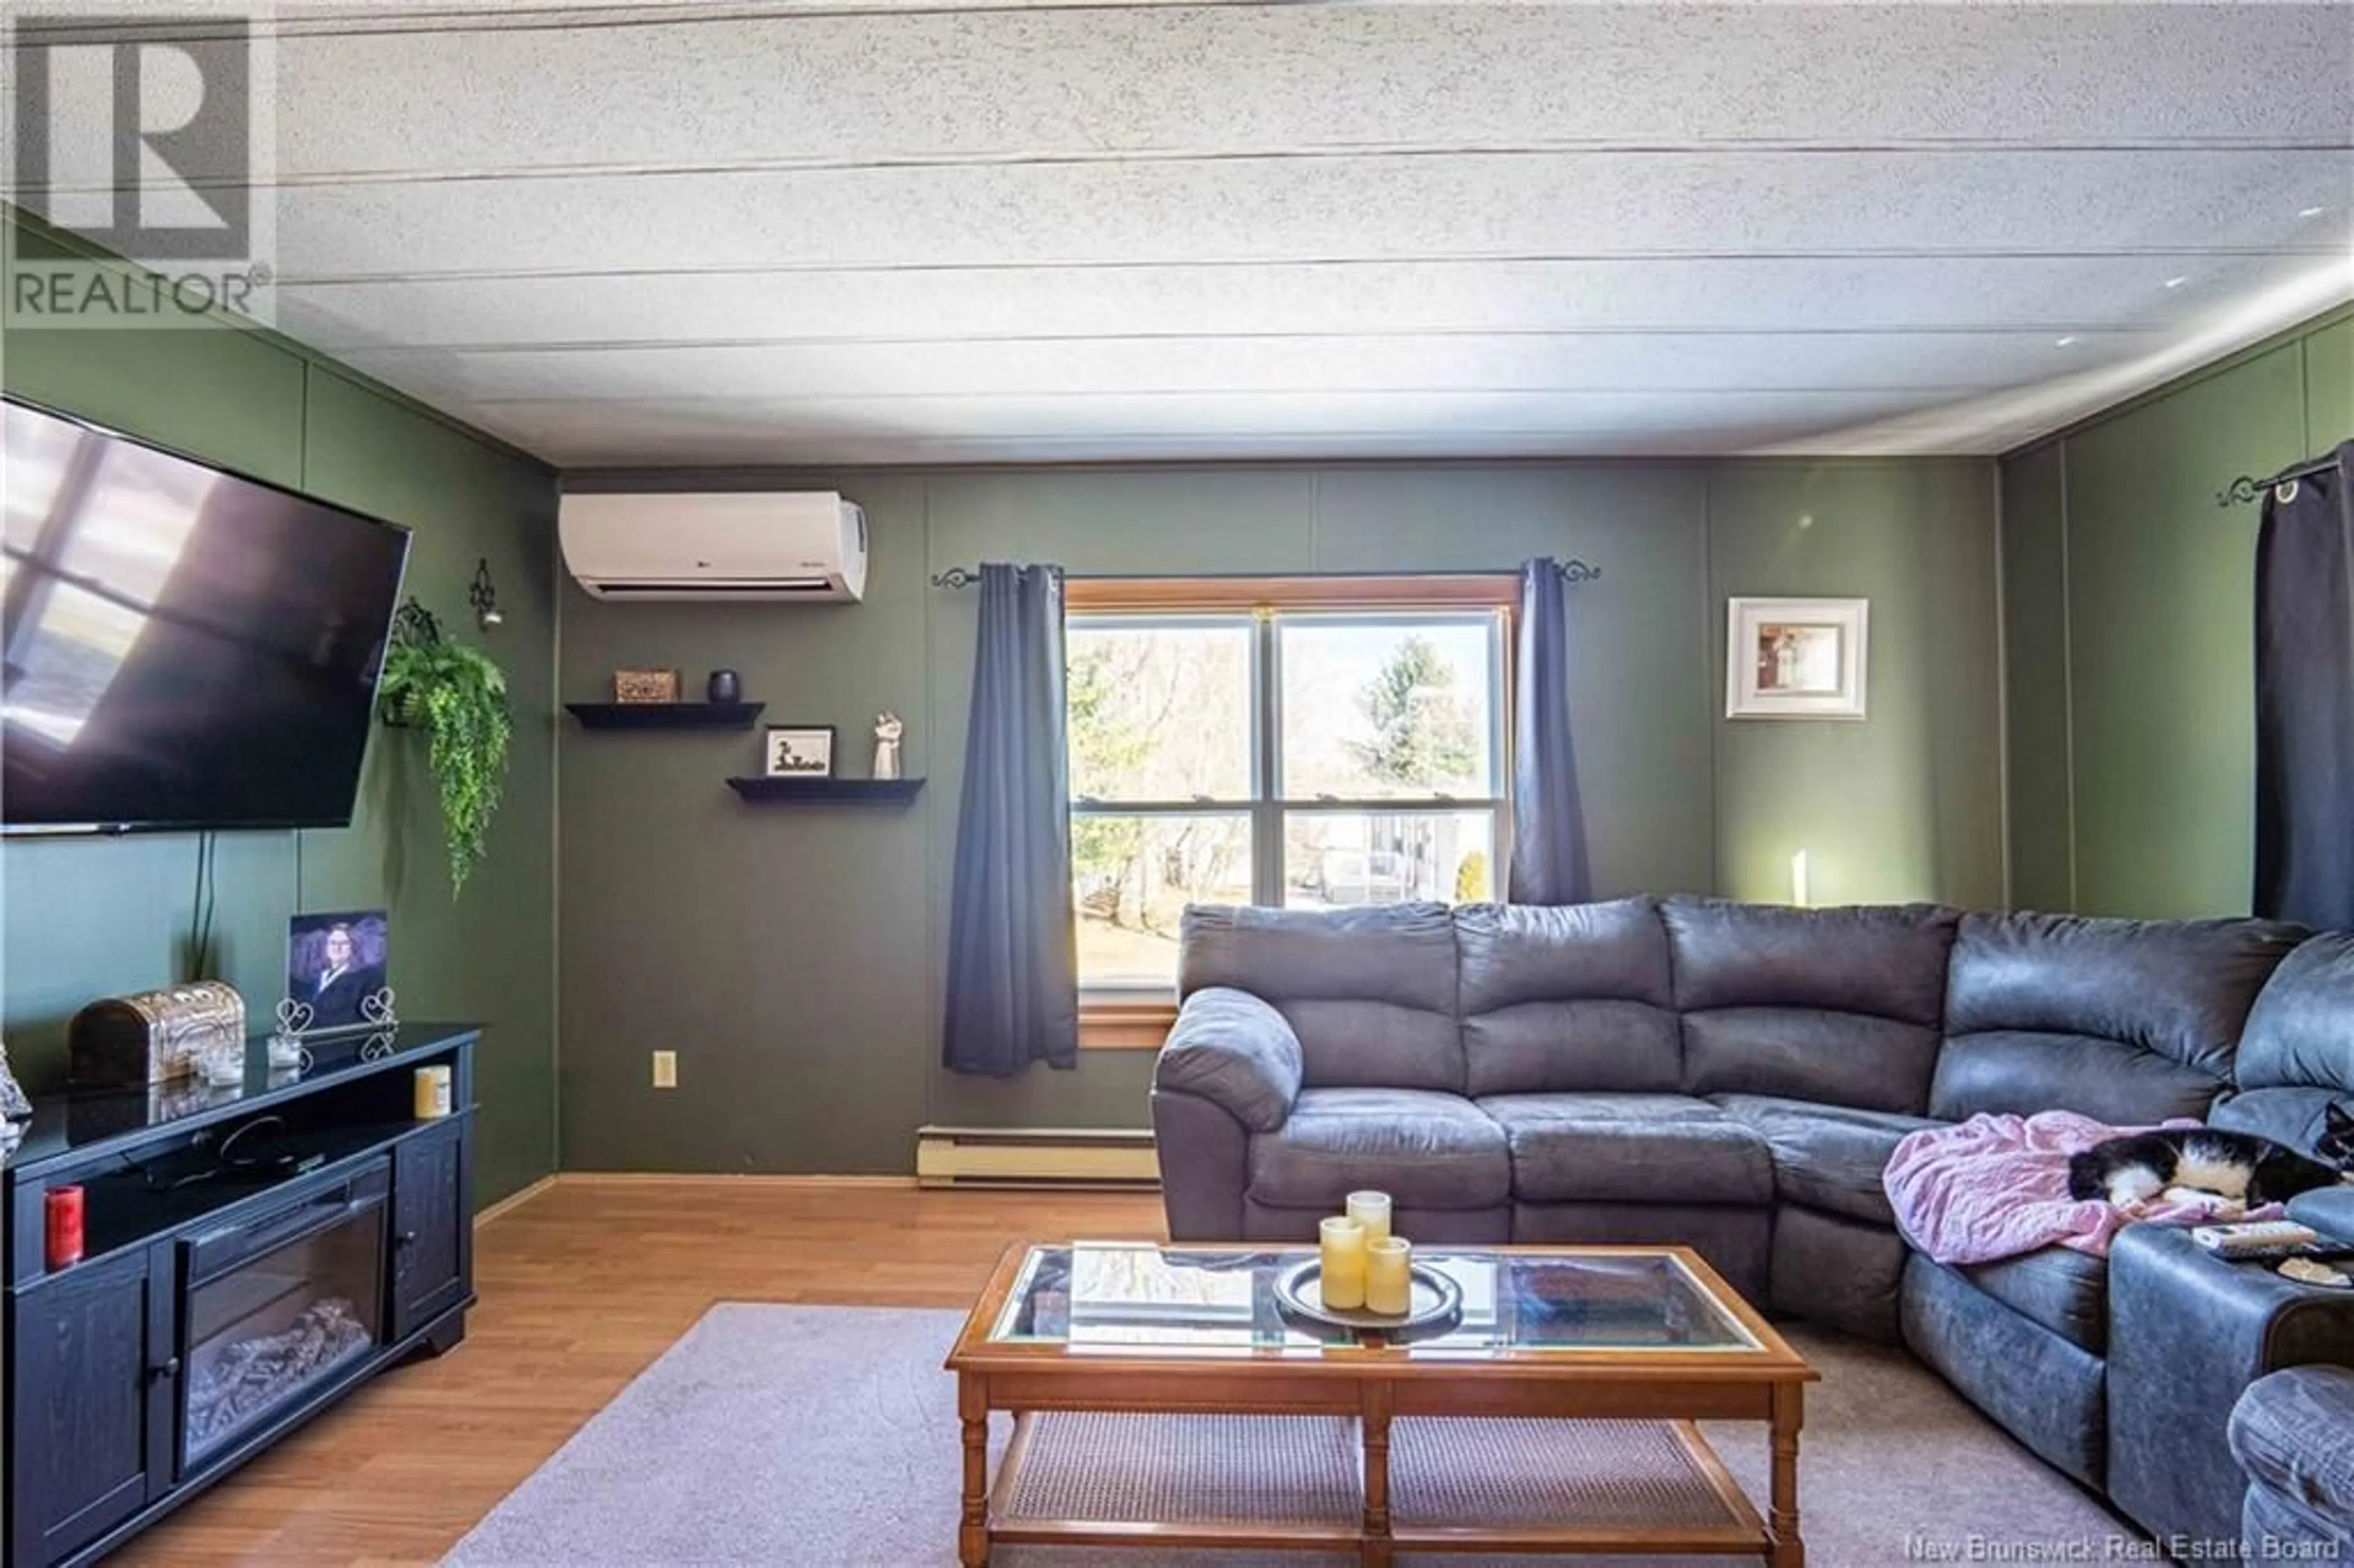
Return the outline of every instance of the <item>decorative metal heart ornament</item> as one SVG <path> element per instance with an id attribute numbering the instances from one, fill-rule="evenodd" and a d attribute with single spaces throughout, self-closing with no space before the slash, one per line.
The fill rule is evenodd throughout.
<path id="1" fill-rule="evenodd" d="M 308 1030 L 315 1020 L 315 1011 L 310 1004 L 287 999 L 277 1002 L 274 1012 L 280 1033 L 285 1035 L 298 1035 Z"/>
<path id="2" fill-rule="evenodd" d="M 360 1059 L 365 1062 L 374 1062 L 392 1055 L 395 1052 L 395 1036 L 388 1032 L 370 1036 L 362 1045 L 359 1052 Z"/>
<path id="3" fill-rule="evenodd" d="M 396 992 L 390 988 L 386 987 L 369 994 L 361 1002 L 360 1011 L 362 1017 L 370 1024 L 384 1025 L 398 1022 L 395 1012 Z"/>

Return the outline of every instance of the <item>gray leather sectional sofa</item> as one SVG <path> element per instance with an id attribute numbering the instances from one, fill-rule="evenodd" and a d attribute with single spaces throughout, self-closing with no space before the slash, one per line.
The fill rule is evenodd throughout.
<path id="1" fill-rule="evenodd" d="M 1202 906 L 1184 922 L 1181 1013 L 1157 1063 L 1152 1103 L 1169 1226 L 1175 1240 L 1305 1240 L 1352 1188 L 1390 1191 L 1401 1233 L 1422 1241 L 1690 1244 L 1754 1302 L 1855 1333 L 1904 1343 L 2029 1446 L 2162 1538 L 2236 1539 L 2244 1483 L 2224 1436 L 2232 1405 L 2247 1384 L 2279 1365 L 2354 1361 L 2354 1301 L 2205 1257 L 2179 1232 L 2131 1228 L 2108 1263 L 2056 1248 L 1977 1267 L 1946 1267 L 1913 1252 L 1895 1228 L 1881 1174 L 1899 1139 L 1976 1114 L 2067 1109 L 2127 1125 L 2193 1115 L 2310 1149 L 2332 1098 L 2354 1103 L 2354 938 L 2266 921 L 2139 922 L 1914 906 L 1805 910 L 1686 898 L 1635 899 L 1563 907 L 1413 905 L 1332 913 Z"/>

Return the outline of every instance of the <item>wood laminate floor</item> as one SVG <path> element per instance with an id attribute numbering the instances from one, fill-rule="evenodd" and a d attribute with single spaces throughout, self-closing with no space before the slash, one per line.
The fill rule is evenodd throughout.
<path id="1" fill-rule="evenodd" d="M 886 1184 L 813 1184 L 734 1178 L 634 1179 L 568 1177 L 478 1228 L 475 1269 L 480 1301 L 460 1349 L 387 1372 L 114 1555 L 110 1565 L 391 1563 L 434 1561 L 717 1300 L 968 1308 L 1003 1246 L 1014 1239 L 1161 1237 L 1158 1195 L 930 1192 Z"/>

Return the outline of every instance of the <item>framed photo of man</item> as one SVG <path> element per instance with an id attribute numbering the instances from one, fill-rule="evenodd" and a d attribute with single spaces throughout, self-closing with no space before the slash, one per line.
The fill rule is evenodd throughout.
<path id="1" fill-rule="evenodd" d="M 294 1034 L 317 1034 L 378 1026 L 392 1020 L 392 996 L 388 987 L 388 929 L 384 910 L 296 914 L 290 922 L 287 1003 L 283 1015 Z"/>

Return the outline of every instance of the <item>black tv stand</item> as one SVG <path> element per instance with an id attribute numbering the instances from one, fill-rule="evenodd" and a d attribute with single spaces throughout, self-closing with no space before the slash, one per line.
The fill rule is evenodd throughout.
<path id="1" fill-rule="evenodd" d="M 313 1043 L 309 1070 L 272 1072 L 261 1039 L 249 1043 L 244 1083 L 215 1089 L 188 1079 L 140 1090 L 39 1099 L 25 1140 L 0 1172 L 0 1388 L 5 1388 L 5 1518 L 0 1563 L 13 1568 L 91 1563 L 376 1373 L 415 1354 L 444 1352 L 462 1340 L 472 1286 L 473 1025 L 410 1024 Z M 84 1190 L 85 1246 L 82 1261 L 53 1271 L 45 1264 L 45 1193 L 66 1184 Z M 451 1068 L 453 1115 L 422 1121 L 412 1115 L 414 1068 L 435 1064 Z"/>

